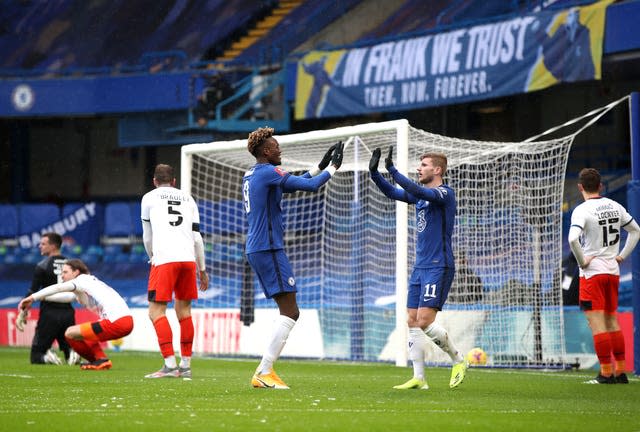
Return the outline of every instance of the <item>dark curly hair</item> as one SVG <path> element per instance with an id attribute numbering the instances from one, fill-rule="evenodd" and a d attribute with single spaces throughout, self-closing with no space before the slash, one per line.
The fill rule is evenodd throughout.
<path id="1" fill-rule="evenodd" d="M 247 146 L 248 150 L 253 156 L 258 157 L 260 151 L 265 143 L 272 137 L 274 133 L 274 129 L 270 127 L 263 127 L 257 129 L 249 134 L 248 139 L 248 144 Z"/>

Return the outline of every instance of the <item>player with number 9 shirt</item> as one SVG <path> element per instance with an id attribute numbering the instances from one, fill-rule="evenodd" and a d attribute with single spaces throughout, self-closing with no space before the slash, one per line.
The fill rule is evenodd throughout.
<path id="1" fill-rule="evenodd" d="M 263 127 L 253 131 L 248 138 L 248 150 L 256 159 L 256 164 L 245 173 L 242 182 L 243 203 L 248 225 L 245 253 L 248 261 L 258 278 L 266 297 L 274 299 L 279 309 L 279 314 L 271 339 L 251 381 L 252 386 L 256 388 L 289 389 L 272 368 L 278 358 L 294 325 L 299 316 L 299 311 L 296 298 L 297 289 L 292 269 L 284 250 L 284 230 L 282 210 L 280 204 L 283 194 L 298 191 L 316 191 L 329 180 L 342 163 L 343 153 L 343 145 L 341 141 L 328 149 L 317 168 L 301 176 L 295 176 L 279 167 L 281 163 L 281 150 L 278 142 L 273 136 L 274 128 Z"/>

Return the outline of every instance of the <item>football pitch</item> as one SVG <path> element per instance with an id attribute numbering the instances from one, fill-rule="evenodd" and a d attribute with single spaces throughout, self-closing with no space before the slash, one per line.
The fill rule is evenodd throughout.
<path id="1" fill-rule="evenodd" d="M 427 368 L 429 390 L 395 390 L 391 387 L 411 377 L 411 368 L 399 368 L 389 364 L 371 364 L 319 361 L 280 360 L 276 369 L 291 390 L 252 389 L 249 382 L 258 359 L 227 359 L 195 357 L 192 362 L 193 380 L 171 379 L 143 379 L 144 375 L 161 367 L 160 354 L 130 352 L 110 353 L 114 366 L 109 371 L 81 371 L 78 366 L 30 365 L 28 349 L 0 348 L 0 431 L 183 431 L 403 431 L 407 430 L 452 431 L 484 430 L 489 431 L 640 431 L 640 380 L 632 376 L 630 385 L 585 385 L 583 381 L 594 376 L 595 372 L 554 372 L 472 368 L 464 382 L 455 390 L 448 387 L 450 370 L 446 368 Z"/>

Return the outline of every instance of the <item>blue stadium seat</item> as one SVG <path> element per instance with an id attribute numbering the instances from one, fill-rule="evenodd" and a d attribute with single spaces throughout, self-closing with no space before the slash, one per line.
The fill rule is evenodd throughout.
<path id="1" fill-rule="evenodd" d="M 129 261 L 129 253 L 125 252 L 123 246 L 119 244 L 107 244 L 104 248 L 103 263 L 123 263 Z"/>
<path id="2" fill-rule="evenodd" d="M 18 211 L 15 205 L 8 204 L 0 204 L 0 219 L 2 222 L 0 225 L 0 245 L 13 246 L 17 245 L 17 238 L 19 231 Z"/>
<path id="3" fill-rule="evenodd" d="M 104 251 L 102 247 L 98 245 L 89 245 L 85 250 L 80 257 L 87 265 L 91 266 L 96 264 L 102 261 L 103 257 Z"/>
<path id="4" fill-rule="evenodd" d="M 134 201 L 130 203 L 132 226 L 133 224 L 133 235 L 141 238 L 143 233 L 141 218 L 141 201 Z"/>
<path id="5" fill-rule="evenodd" d="M 21 204 L 19 207 L 19 235 L 28 235 L 35 232 L 40 233 L 48 231 L 54 231 L 53 223 L 61 222 L 61 217 L 60 208 L 54 204 L 43 203 L 41 204 Z"/>
<path id="6" fill-rule="evenodd" d="M 134 242 L 134 228 L 133 224 L 130 203 L 122 201 L 116 201 L 106 204 L 104 218 L 104 229 L 101 241 L 104 245 L 111 244 L 130 244 Z"/>

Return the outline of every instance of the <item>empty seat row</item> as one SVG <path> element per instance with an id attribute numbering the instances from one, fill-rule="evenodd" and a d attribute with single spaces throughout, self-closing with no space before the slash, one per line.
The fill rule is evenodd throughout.
<path id="1" fill-rule="evenodd" d="M 66 244 L 77 244 L 83 246 L 114 243 L 123 244 L 135 243 L 142 235 L 142 227 L 140 219 L 140 201 L 115 201 L 104 204 L 93 202 L 83 202 L 69 203 L 62 206 L 49 203 L 27 204 L 0 204 L 0 218 L 3 222 L 0 226 L 0 245 L 11 246 L 18 246 L 25 249 L 36 248 L 43 232 L 53 231 L 62 235 Z"/>
<path id="2" fill-rule="evenodd" d="M 70 203 L 60 207 L 51 203 L 35 204 L 0 204 L 0 218 L 3 222 L 0 226 L 0 245 L 9 246 L 16 246 L 26 249 L 37 249 L 42 233 L 52 231 L 62 234 L 65 244 L 81 246 L 85 249 L 93 245 L 132 245 L 142 242 L 142 230 L 140 201 L 113 201 L 108 203 L 84 202 Z M 206 239 L 209 235 L 224 236 L 242 235 L 246 230 L 244 211 L 240 200 L 228 200 L 214 201 L 200 200 L 198 204 L 201 220 L 200 229 Z M 287 204 L 295 207 L 296 200 L 291 200 Z"/>

